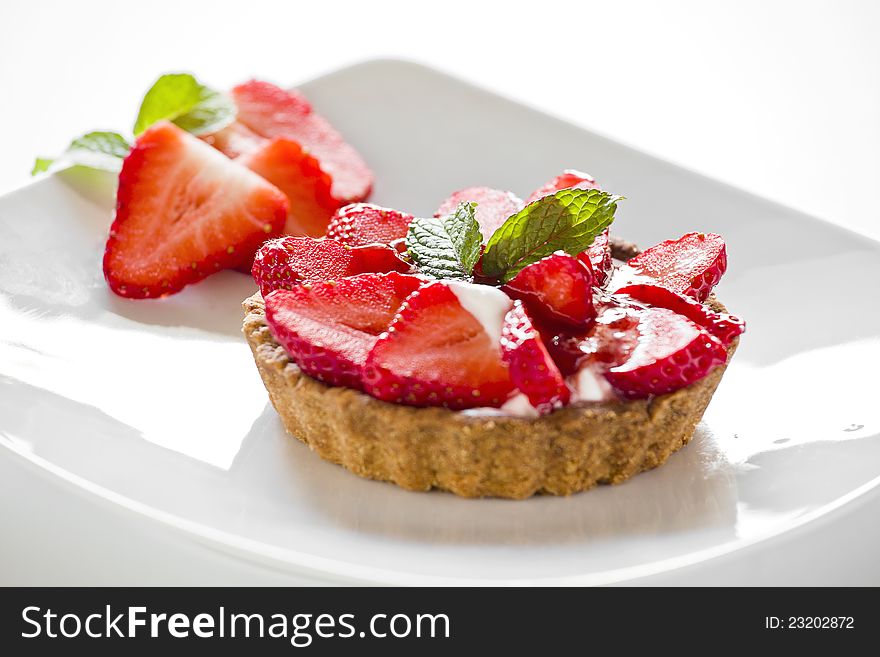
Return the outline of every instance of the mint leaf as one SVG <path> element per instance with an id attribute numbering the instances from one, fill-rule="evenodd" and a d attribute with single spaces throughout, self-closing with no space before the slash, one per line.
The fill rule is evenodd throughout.
<path id="1" fill-rule="evenodd" d="M 617 202 L 624 198 L 596 189 L 564 189 L 534 202 L 506 220 L 489 239 L 482 260 L 482 270 L 487 276 L 499 278 L 506 283 L 525 267 L 559 250 L 575 255 L 588 248 L 595 238 L 612 223 Z"/>
<path id="2" fill-rule="evenodd" d="M 31 173 L 33 175 L 51 170 L 55 170 L 63 167 L 76 165 L 114 172 L 120 171 L 123 159 L 129 154 L 130 146 L 122 136 L 114 132 L 104 131 L 95 131 L 83 135 L 73 140 L 64 153 L 57 158 L 37 158 Z"/>
<path id="3" fill-rule="evenodd" d="M 201 135 L 218 131 L 233 121 L 236 116 L 236 107 L 231 98 L 201 84 L 191 74 L 167 74 L 160 77 L 147 92 L 142 102 L 134 128 L 134 133 L 137 137 L 150 126 L 161 120 L 168 120 L 194 135 Z"/>
<path id="4" fill-rule="evenodd" d="M 479 257 L 482 237 L 475 215 L 476 204 L 463 202 L 450 214 L 442 218 L 416 218 L 411 222 L 406 239 L 409 255 L 419 268 L 421 273 L 440 279 L 471 280 L 474 267 Z"/>

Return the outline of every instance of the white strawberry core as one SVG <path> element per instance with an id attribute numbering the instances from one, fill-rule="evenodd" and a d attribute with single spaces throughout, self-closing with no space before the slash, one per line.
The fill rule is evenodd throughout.
<path id="1" fill-rule="evenodd" d="M 499 350 L 503 324 L 505 315 L 513 306 L 512 300 L 500 289 L 489 286 L 456 281 L 443 281 L 446 286 L 454 293 L 462 307 L 478 321 Z"/>

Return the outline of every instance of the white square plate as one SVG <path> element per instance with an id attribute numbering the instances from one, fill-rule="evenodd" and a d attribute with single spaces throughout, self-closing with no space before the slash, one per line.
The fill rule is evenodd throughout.
<path id="1" fill-rule="evenodd" d="M 72 169 L 0 198 L 0 445 L 46 473 L 137 513 L 181 529 L 230 553 L 330 580 L 394 583 L 600 583 L 623 581 L 730 553 L 814 521 L 873 489 L 880 480 L 880 418 L 872 372 L 880 371 L 880 315 L 874 287 L 880 278 L 880 244 L 746 194 L 418 65 L 376 60 L 303 84 L 302 89 L 362 153 L 378 175 L 373 201 L 417 213 L 430 213 L 448 193 L 464 186 L 484 184 L 525 194 L 567 166 L 591 171 L 608 190 L 625 195 L 613 231 L 644 246 L 697 229 L 721 233 L 728 241 L 730 268 L 718 292 L 730 309 L 748 320 L 748 331 L 692 443 L 662 467 L 619 485 L 564 498 L 540 497 L 525 501 L 465 500 L 443 493 L 417 494 L 357 477 L 320 459 L 282 431 L 240 333 L 240 302 L 254 290 L 249 277 L 227 271 L 164 301 L 129 301 L 112 296 L 103 281 L 100 261 L 113 206 L 108 182 Z"/>

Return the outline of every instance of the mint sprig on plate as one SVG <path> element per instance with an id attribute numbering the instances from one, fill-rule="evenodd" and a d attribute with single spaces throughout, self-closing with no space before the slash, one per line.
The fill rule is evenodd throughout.
<path id="1" fill-rule="evenodd" d="M 559 250 L 575 255 L 587 249 L 596 237 L 612 223 L 618 202 L 624 198 L 596 189 L 564 189 L 530 204 L 504 222 L 489 239 L 482 260 L 482 270 L 485 275 L 506 282 L 510 280 L 525 267 Z"/>
<path id="2" fill-rule="evenodd" d="M 183 129 L 197 136 L 218 131 L 236 119 L 236 106 L 231 98 L 200 83 L 190 74 L 175 73 L 161 76 L 146 93 L 141 105 L 134 128 L 134 135 L 138 136 L 151 125 L 161 120 L 170 120 Z M 109 131 L 94 131 L 81 136 L 71 142 L 70 146 L 59 157 L 38 157 L 30 174 L 34 175 L 70 166 L 80 166 L 113 172 L 120 171 L 123 159 L 127 156 L 131 148 L 127 139 L 118 133 Z"/>
<path id="3" fill-rule="evenodd" d="M 216 132 L 234 121 L 237 113 L 233 100 L 228 96 L 199 83 L 193 75 L 182 73 L 162 75 L 145 94 L 134 127 L 134 135 L 138 136 L 157 121 L 168 120 L 195 136 Z"/>
<path id="4" fill-rule="evenodd" d="M 91 168 L 117 172 L 121 169 L 122 160 L 128 153 L 130 149 L 129 143 L 118 133 L 107 131 L 95 131 L 83 135 L 73 140 L 66 150 L 56 158 L 37 158 L 31 173 L 33 175 L 55 169 L 73 165 L 85 166 Z"/>
<path id="5" fill-rule="evenodd" d="M 479 225 L 475 217 L 476 203 L 461 203 L 451 214 L 441 218 L 416 218 L 411 222 L 406 239 L 409 254 L 421 273 L 438 279 L 471 280 L 474 267 L 479 258 L 482 239 Z"/>

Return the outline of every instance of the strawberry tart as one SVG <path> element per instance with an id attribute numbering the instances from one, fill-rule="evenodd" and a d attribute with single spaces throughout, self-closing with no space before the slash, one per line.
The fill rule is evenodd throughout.
<path id="1" fill-rule="evenodd" d="M 712 293 L 727 267 L 726 246 L 718 234 L 690 233 L 642 251 L 608 234 L 621 197 L 605 192 L 589 174 L 567 170 L 522 199 L 509 191 L 477 186 L 455 191 L 427 218 L 368 203 L 374 177 L 363 158 L 300 92 L 252 79 L 223 94 L 183 72 L 162 75 L 145 94 L 134 126 L 134 143 L 118 133 L 97 130 L 77 137 L 59 158 L 37 158 L 34 174 L 75 163 L 119 172 L 116 212 L 103 253 L 103 272 L 111 292 L 131 300 L 167 297 L 226 268 L 251 273 L 260 291 L 245 302 L 244 332 L 271 400 L 288 431 L 322 456 L 364 477 L 393 482 L 409 490 L 443 489 L 465 497 L 491 496 L 521 499 L 537 493 L 566 495 L 604 483 L 616 483 L 658 465 L 689 441 L 738 343 L 745 323 L 728 314 Z"/>
<path id="2" fill-rule="evenodd" d="M 455 193 L 428 219 L 362 202 L 341 207 L 331 219 L 324 237 L 287 236 L 268 241 L 256 253 L 252 273 L 261 291 L 245 301 L 244 332 L 272 402 L 288 431 L 324 458 L 364 477 L 391 482 L 409 490 L 443 489 L 465 497 L 525 498 L 538 493 L 568 495 L 604 483 L 617 483 L 660 464 L 690 440 L 737 345 L 745 323 L 729 314 L 711 292 L 727 267 L 725 243 L 719 235 L 693 232 L 642 251 L 608 234 L 620 198 L 601 190 L 588 175 L 568 170 L 533 193 L 525 204 L 512 193 L 475 186 Z"/>

